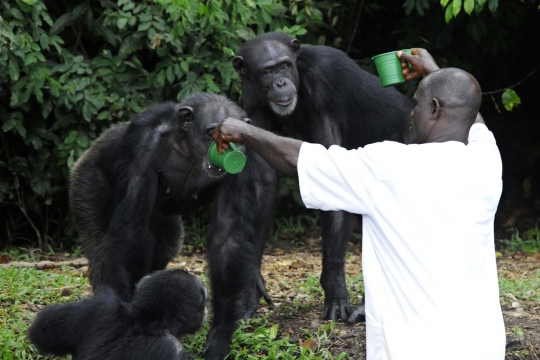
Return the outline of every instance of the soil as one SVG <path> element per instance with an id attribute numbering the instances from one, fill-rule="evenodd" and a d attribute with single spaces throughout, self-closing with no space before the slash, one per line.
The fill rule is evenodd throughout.
<path id="1" fill-rule="evenodd" d="M 263 314 L 270 313 L 270 323 L 279 324 L 280 336 L 289 335 L 292 341 L 303 342 L 306 328 L 313 332 L 328 321 L 322 320 L 323 300 L 304 297 L 298 290 L 298 279 L 304 279 L 309 275 L 319 276 L 321 269 L 321 255 L 320 242 L 308 237 L 305 246 L 298 247 L 284 241 L 274 243 L 266 250 L 262 266 L 262 273 L 265 279 L 269 294 L 275 303 L 273 308 L 262 303 L 258 313 Z M 507 353 L 506 360 L 530 359 L 540 360 L 540 303 L 516 298 L 514 294 L 501 294 L 501 303 L 506 327 Z M 346 359 L 365 359 L 365 323 L 361 322 L 354 325 L 347 325 L 338 321 L 334 326 L 338 333 L 329 339 L 330 343 L 324 344 L 331 352 L 334 357 L 345 351 L 350 355 Z M 519 254 L 498 254 L 498 273 L 508 279 L 532 279 L 540 268 L 540 255 L 530 256 Z M 172 268 L 184 268 L 197 275 L 206 272 L 206 262 L 202 253 L 185 251 L 169 266 Z M 351 277 L 361 273 L 361 253 L 357 245 L 350 244 L 346 270 Z M 302 300 L 302 306 L 291 308 L 295 298 Z M 352 305 L 360 300 L 361 294 L 351 300 Z"/>

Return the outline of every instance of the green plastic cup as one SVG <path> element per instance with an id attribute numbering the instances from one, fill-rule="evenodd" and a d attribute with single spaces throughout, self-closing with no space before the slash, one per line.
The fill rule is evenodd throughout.
<path id="1" fill-rule="evenodd" d="M 224 170 L 230 174 L 236 174 L 242 171 L 245 166 L 246 162 L 246 157 L 238 148 L 233 142 L 229 142 L 229 149 L 224 149 L 222 154 L 219 154 L 217 148 L 217 143 L 214 141 L 208 150 L 208 156 L 210 163 L 214 166 Z"/>
<path id="2" fill-rule="evenodd" d="M 401 60 L 396 56 L 397 51 L 393 51 L 391 52 L 385 53 L 377 55 L 372 58 L 374 61 L 383 87 L 391 86 L 405 82 L 405 79 L 402 73 Z M 400 51 L 412 54 L 410 49 L 404 49 Z M 412 68 L 410 64 L 408 66 Z"/>

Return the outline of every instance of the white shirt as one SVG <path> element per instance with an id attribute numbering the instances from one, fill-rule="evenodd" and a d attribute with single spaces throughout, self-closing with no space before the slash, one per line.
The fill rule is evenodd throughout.
<path id="1" fill-rule="evenodd" d="M 342 210 L 363 215 L 363 272 L 366 293 L 367 360 L 402 359 L 413 360 L 503 360 L 505 355 L 505 331 L 500 304 L 494 244 L 494 218 L 502 189 L 502 162 L 493 134 L 482 123 L 471 126 L 468 145 L 454 141 L 416 145 L 407 145 L 386 141 L 350 151 L 333 145 L 327 150 L 322 145 L 302 143 L 298 161 L 298 170 L 301 195 L 306 207 L 327 210 Z"/>

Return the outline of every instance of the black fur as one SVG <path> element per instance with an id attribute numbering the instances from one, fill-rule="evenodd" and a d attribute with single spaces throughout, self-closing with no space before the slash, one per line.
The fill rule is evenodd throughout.
<path id="1" fill-rule="evenodd" d="M 165 103 L 154 105 L 136 117 L 133 121 L 116 125 L 103 133 L 73 167 L 70 184 L 70 205 L 84 250 L 90 261 L 90 280 L 94 290 L 103 285 L 111 287 L 125 300 L 131 299 L 136 281 L 152 271 L 164 269 L 168 262 L 177 254 L 183 238 L 181 217 L 198 198 L 200 193 L 225 179 L 225 173 L 209 167 L 206 151 L 212 142 L 209 127 L 229 116 L 244 117 L 244 113 L 238 106 L 221 96 L 199 93 L 186 98 L 181 104 Z"/>
<path id="2" fill-rule="evenodd" d="M 307 141 L 321 144 L 327 147 L 334 144 L 350 149 L 361 147 L 371 143 L 386 140 L 405 142 L 410 141 L 410 114 L 413 104 L 394 88 L 382 88 L 379 78 L 363 70 L 342 51 L 326 46 L 301 46 L 297 40 L 284 33 L 266 33 L 243 44 L 233 64 L 243 81 L 242 105 L 253 122 L 269 130 L 275 130 L 283 127 Z M 321 225 L 323 244 L 323 271 L 321 277 L 321 284 L 325 292 L 325 306 L 324 319 L 346 319 L 350 311 L 349 297 L 345 284 L 344 269 L 345 257 L 352 230 L 353 215 L 345 212 L 321 212 Z"/>
<path id="3" fill-rule="evenodd" d="M 39 312 L 28 333 L 29 339 L 40 352 L 61 356 L 72 353 L 77 360 L 183 360 L 189 358 L 178 339 L 183 335 L 197 331 L 205 321 L 207 292 L 200 279 L 182 270 L 157 271 L 142 279 L 138 285 L 131 303 L 122 302 L 114 290 L 103 286 L 94 296 L 81 301 L 59 305 L 52 305 Z"/>
<path id="4" fill-rule="evenodd" d="M 240 174 L 228 175 L 208 165 L 207 150 L 212 141 L 210 134 L 213 125 L 228 117 L 243 118 L 247 115 L 238 106 L 221 96 L 199 93 L 188 97 L 181 104 L 167 103 L 155 105 L 139 115 L 131 122 L 117 125 L 102 134 L 74 166 L 71 176 L 70 189 L 71 210 L 86 254 L 90 262 L 90 281 L 95 292 L 109 286 L 125 301 L 131 300 L 136 282 L 151 271 L 163 269 L 177 252 L 183 235 L 181 215 L 201 204 L 201 198 L 210 198 L 215 194 L 208 255 L 213 304 L 213 319 L 209 342 L 215 344 L 215 352 L 221 358 L 228 354 L 230 341 L 238 319 L 249 317 L 256 311 L 261 296 L 270 302 L 259 270 L 277 182 L 276 173 L 257 155 L 240 145 L 247 158 L 246 166 Z"/>

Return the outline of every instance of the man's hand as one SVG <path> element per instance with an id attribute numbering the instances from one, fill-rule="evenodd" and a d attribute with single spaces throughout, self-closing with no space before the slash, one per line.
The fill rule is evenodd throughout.
<path id="1" fill-rule="evenodd" d="M 433 58 L 426 49 L 418 48 L 411 48 L 412 55 L 410 55 L 401 51 L 396 52 L 398 57 L 402 62 L 403 71 L 402 72 L 406 80 L 414 79 L 420 77 L 424 77 L 431 73 L 439 69 Z M 408 68 L 408 62 L 412 65 L 413 69 Z"/>
<path id="2" fill-rule="evenodd" d="M 252 122 L 248 119 L 239 120 L 234 118 L 229 117 L 217 125 L 214 129 L 212 135 L 217 144 L 217 149 L 219 154 L 222 154 L 223 149 L 229 149 L 229 142 L 233 142 L 236 144 L 240 144 L 244 143 L 244 136 L 253 127 L 249 124 Z"/>

